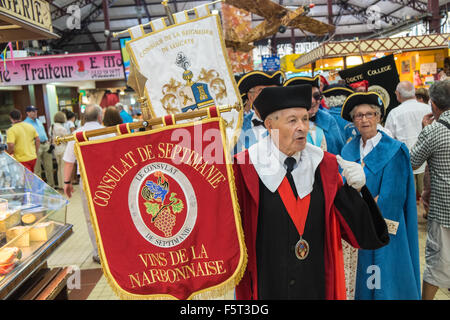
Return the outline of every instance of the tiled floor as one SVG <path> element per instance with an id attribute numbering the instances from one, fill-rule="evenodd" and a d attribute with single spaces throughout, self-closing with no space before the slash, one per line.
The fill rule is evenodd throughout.
<path id="1" fill-rule="evenodd" d="M 92 269 L 99 268 L 100 265 L 92 261 L 92 246 L 88 234 L 80 197 L 79 189 L 82 185 L 74 185 L 75 190 L 67 208 L 67 223 L 73 224 L 73 234 L 52 254 L 48 260 L 49 267 L 60 266 L 75 266 L 81 269 Z M 107 283 L 105 278 L 103 275 L 87 299 L 100 300 L 105 300 L 118 299 L 118 298 Z M 79 290 L 75 288 L 72 290 Z"/>
<path id="2" fill-rule="evenodd" d="M 67 266 L 72 265 L 76 266 L 80 269 L 90 269 L 99 268 L 99 265 L 93 262 L 91 256 L 92 248 L 89 239 L 79 196 L 79 189 L 81 186 L 77 185 L 73 196 L 70 200 L 67 212 L 67 222 L 73 224 L 74 233 L 56 250 L 48 260 L 49 267 L 60 266 Z M 117 300 L 118 298 L 107 282 L 103 275 L 100 280 L 90 294 L 87 300 Z M 426 221 L 422 217 L 422 207 L 419 205 L 419 243 L 421 270 L 422 275 L 424 264 L 424 251 L 426 236 Z M 450 292 L 446 287 L 438 290 L 435 300 L 450 300 Z M 222 298 L 229 299 L 233 299 L 233 292 L 229 292 Z"/>

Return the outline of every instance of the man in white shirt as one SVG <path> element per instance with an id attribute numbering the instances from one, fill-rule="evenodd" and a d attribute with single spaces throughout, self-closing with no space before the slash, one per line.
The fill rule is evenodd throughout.
<path id="1" fill-rule="evenodd" d="M 405 143 L 409 150 L 414 146 L 422 129 L 422 120 L 425 115 L 431 112 L 430 106 L 426 104 L 417 101 L 415 97 L 415 89 L 413 84 L 408 81 L 403 81 L 398 84 L 395 92 L 397 99 L 401 104 L 392 110 L 389 114 L 386 121 L 385 126 L 392 134 L 393 138 Z M 424 163 L 421 167 L 413 171 L 415 180 L 416 192 L 420 195 L 423 189 L 423 179 L 426 163 Z"/>
<path id="2" fill-rule="evenodd" d="M 74 148 L 75 141 L 69 141 L 63 157 L 64 163 L 64 192 L 69 199 L 72 195 L 73 191 L 72 181 L 71 178 L 76 159 Z M 81 131 L 88 131 L 105 127 L 102 124 L 102 110 L 100 106 L 96 105 L 91 105 L 86 107 L 85 116 L 86 123 L 78 129 L 73 132 L 75 133 Z M 97 248 L 95 235 L 90 218 L 90 214 L 87 202 L 87 199 L 82 187 L 80 187 L 80 195 L 88 231 L 93 249 L 93 261 L 100 264 L 100 260 L 98 256 L 98 248 Z M 104 135 L 93 137 L 90 139 L 97 139 L 104 138 L 115 135 Z"/>

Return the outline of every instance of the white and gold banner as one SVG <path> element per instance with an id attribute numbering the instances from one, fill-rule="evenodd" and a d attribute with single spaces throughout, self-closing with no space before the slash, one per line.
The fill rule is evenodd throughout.
<path id="1" fill-rule="evenodd" d="M 218 15 L 211 14 L 209 10 L 195 10 L 196 17 L 190 20 L 186 12 L 173 14 L 176 24 L 168 26 L 162 21 L 151 23 L 152 31 L 140 37 L 127 42 L 126 46 L 132 60 L 140 72 L 148 79 L 146 83 L 146 93 L 153 117 L 157 117 L 200 109 L 214 105 L 243 105 L 240 96 L 228 58 Z M 242 125 L 242 112 L 234 109 L 222 115 L 226 123 L 227 138 L 231 149 L 236 142 Z"/>

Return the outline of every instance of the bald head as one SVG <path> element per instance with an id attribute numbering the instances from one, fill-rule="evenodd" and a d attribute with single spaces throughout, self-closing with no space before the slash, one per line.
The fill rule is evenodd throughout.
<path id="1" fill-rule="evenodd" d="M 403 102 L 410 99 L 415 99 L 415 90 L 414 86 L 411 82 L 407 81 L 401 81 L 397 86 L 396 91 L 397 99 L 399 102 Z"/>

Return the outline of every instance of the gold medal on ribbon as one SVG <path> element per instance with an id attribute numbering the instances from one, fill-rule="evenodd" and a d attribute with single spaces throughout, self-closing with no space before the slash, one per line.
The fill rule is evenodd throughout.
<path id="1" fill-rule="evenodd" d="M 295 252 L 296 256 L 299 260 L 303 260 L 306 259 L 309 253 L 309 246 L 308 242 L 301 237 L 299 241 L 296 243 L 295 248 Z"/>
<path id="2" fill-rule="evenodd" d="M 302 199 L 294 197 L 294 194 L 286 177 L 285 177 L 279 187 L 278 191 L 288 213 L 294 223 L 298 232 L 300 236 L 300 240 L 296 243 L 295 248 L 295 253 L 296 257 L 300 260 L 306 259 L 309 253 L 309 245 L 307 241 L 302 238 L 309 209 L 310 201 L 310 193 Z"/>

